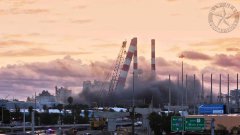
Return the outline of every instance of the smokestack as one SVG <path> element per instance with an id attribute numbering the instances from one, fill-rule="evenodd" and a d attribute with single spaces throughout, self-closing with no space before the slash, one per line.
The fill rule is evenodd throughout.
<path id="1" fill-rule="evenodd" d="M 134 78 L 137 79 L 138 75 L 138 62 L 137 49 L 137 44 L 136 44 L 134 53 L 133 62 Z"/>
<path id="2" fill-rule="evenodd" d="M 130 66 L 132 59 L 133 56 L 136 49 L 137 42 L 137 38 L 133 38 L 131 41 L 126 57 L 122 68 L 120 73 L 117 85 L 116 90 L 122 90 L 124 88 L 126 80 Z"/>
<path id="3" fill-rule="evenodd" d="M 155 59 L 155 39 L 152 39 L 151 42 L 151 66 L 152 76 L 155 77 L 156 77 L 156 72 Z"/>

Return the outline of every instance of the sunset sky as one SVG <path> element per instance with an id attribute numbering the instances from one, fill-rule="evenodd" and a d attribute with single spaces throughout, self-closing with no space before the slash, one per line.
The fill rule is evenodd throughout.
<path id="1" fill-rule="evenodd" d="M 152 38 L 156 39 L 157 72 L 160 77 L 169 74 L 177 75 L 181 70 L 180 68 L 181 60 L 177 57 L 181 54 L 185 55 L 184 61 L 186 70 L 189 74 L 198 74 L 205 73 L 207 79 L 213 72 L 216 84 L 219 74 L 222 73 L 224 82 L 228 72 L 231 76 L 231 88 L 236 88 L 236 75 L 240 70 L 240 24 L 232 31 L 228 33 L 220 33 L 213 30 L 208 23 L 208 15 L 211 9 L 214 5 L 224 1 L 216 0 L 108 0 L 0 0 L 0 92 L 0 98 L 7 96 L 23 99 L 34 94 L 46 89 L 54 93 L 54 85 L 69 87 L 76 93 L 80 92 L 83 80 L 103 80 L 107 71 L 110 71 L 112 65 L 116 58 L 121 46 L 122 41 L 126 40 L 129 46 L 131 38 L 138 37 L 138 51 L 140 68 L 144 70 L 150 70 L 150 65 L 151 53 L 150 42 Z M 240 11 L 240 0 L 228 0 L 228 3 L 232 4 Z M 224 91 L 227 87 L 223 87 Z"/>

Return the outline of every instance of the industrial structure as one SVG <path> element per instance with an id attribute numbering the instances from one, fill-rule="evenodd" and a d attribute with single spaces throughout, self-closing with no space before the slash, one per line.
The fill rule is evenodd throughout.
<path id="1" fill-rule="evenodd" d="M 113 74 L 114 79 L 111 80 L 116 81 L 118 81 L 117 82 L 115 90 L 122 90 L 124 88 L 126 81 L 129 70 L 132 60 L 133 58 L 133 65 L 134 79 L 137 79 L 139 74 L 138 69 L 138 56 L 137 43 L 137 39 L 136 37 L 131 40 L 129 48 L 127 54 L 126 52 L 126 57 L 120 71 L 119 77 L 115 77 L 116 75 L 117 74 Z M 151 66 L 152 76 L 155 77 L 156 77 L 156 73 L 155 58 L 155 39 L 152 39 L 151 42 Z M 110 91 L 114 91 L 114 87 L 110 87 Z M 121 53 L 120 53 L 118 57 L 119 60 L 119 57 L 122 58 L 122 55 Z M 117 66 L 117 68 L 121 67 L 119 65 L 121 64 L 116 64 Z M 114 71 L 118 71 L 115 67 Z M 125 44 L 124 48 L 127 45 Z M 121 52 L 123 51 L 119 51 Z M 122 60 L 124 59 L 120 59 Z"/>
<path id="2" fill-rule="evenodd" d="M 123 63 L 125 54 L 126 54 L 126 46 L 127 42 L 125 41 L 124 41 L 121 48 L 119 53 L 115 64 L 114 67 L 112 74 L 111 80 L 110 81 L 109 92 L 111 92 L 115 90 L 118 83 L 119 73 L 120 75 L 120 69 Z"/>
<path id="3" fill-rule="evenodd" d="M 151 66 L 152 76 L 155 77 L 156 77 L 156 72 L 155 59 L 155 39 L 152 39 L 151 42 Z"/>
<path id="4" fill-rule="evenodd" d="M 67 89 L 67 88 L 62 87 L 58 88 L 56 85 L 55 89 L 56 101 L 62 103 L 67 103 L 68 96 L 69 98 L 72 94 L 72 91 Z"/>
<path id="5" fill-rule="evenodd" d="M 130 66 L 133 56 L 133 55 L 137 56 L 137 38 L 133 38 L 131 41 L 126 57 L 124 63 L 120 72 L 119 79 L 118 77 L 118 82 L 116 88 L 116 90 L 122 90 L 124 88 L 128 73 Z M 134 70 L 137 70 L 137 57 L 134 61 L 135 63 Z"/>
<path id="6" fill-rule="evenodd" d="M 139 72 L 138 69 L 138 56 L 137 43 L 137 39 L 136 37 L 131 39 L 130 45 L 127 52 L 126 51 L 127 41 L 125 41 L 123 42 L 119 52 L 116 60 L 113 66 L 112 72 L 106 76 L 105 81 L 101 82 L 101 84 L 96 84 L 98 81 L 95 80 L 93 84 L 92 85 L 91 81 L 84 81 L 83 84 L 83 90 L 85 90 L 89 89 L 94 91 L 96 89 L 100 90 L 102 92 L 107 89 L 110 92 L 119 91 L 124 89 L 127 78 L 131 63 L 132 63 L 133 60 L 133 66 L 134 78 L 135 80 L 138 79 Z M 151 76 L 155 78 L 156 76 L 155 56 L 155 39 L 151 39 L 151 70 L 152 74 Z M 108 83 L 109 81 L 109 85 Z"/>

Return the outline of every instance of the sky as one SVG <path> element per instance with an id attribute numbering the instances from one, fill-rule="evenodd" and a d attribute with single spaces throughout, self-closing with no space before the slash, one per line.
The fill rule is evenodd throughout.
<path id="1" fill-rule="evenodd" d="M 177 58 L 180 54 L 184 54 L 184 70 L 190 75 L 196 74 L 199 78 L 201 73 L 204 73 L 208 81 L 211 73 L 214 75 L 214 82 L 218 83 L 219 73 L 223 74 L 223 82 L 225 83 L 228 72 L 231 78 L 231 88 L 236 88 L 236 75 L 240 70 L 239 66 L 240 54 L 240 23 L 233 31 L 226 33 L 220 33 L 213 30 L 209 24 L 208 16 L 211 8 L 218 3 L 225 2 L 220 0 L 114 0 L 11 0 L 0 0 L 0 94 L 0 98 L 5 98 L 8 94 L 10 98 L 16 98 L 23 99 L 34 94 L 34 91 L 38 93 L 45 89 L 54 94 L 54 85 L 69 87 L 76 93 L 80 92 L 83 80 L 104 80 L 106 74 L 112 70 L 112 66 L 120 49 L 122 41 L 127 41 L 129 46 L 130 40 L 134 37 L 138 38 L 139 69 L 150 70 L 150 61 L 151 51 L 150 42 L 153 37 L 156 41 L 156 57 L 157 73 L 160 79 L 169 74 L 176 75 L 181 71 L 180 67 L 182 59 Z M 228 0 L 228 3 L 234 5 L 240 12 L 240 4 L 239 0 Z M 221 12 L 220 8 L 217 12 Z"/>

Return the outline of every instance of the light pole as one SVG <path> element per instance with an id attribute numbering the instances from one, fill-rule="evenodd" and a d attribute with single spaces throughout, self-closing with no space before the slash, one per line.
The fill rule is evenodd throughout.
<path id="1" fill-rule="evenodd" d="M 24 105 L 24 109 L 23 122 L 23 132 L 25 135 L 26 130 L 26 126 L 25 128 L 26 124 L 25 126 L 26 123 L 25 118 L 26 113 L 25 115 L 25 107 Z"/>
<path id="2" fill-rule="evenodd" d="M 169 92 L 168 90 L 169 94 L 169 98 L 168 109 L 168 113 L 167 116 L 169 114 L 171 103 L 171 85 L 170 87 L 171 83 L 171 77 L 169 73 L 169 78 L 168 82 L 169 80 L 168 84 L 168 88 Z"/>
<path id="3" fill-rule="evenodd" d="M 182 54 L 178 57 L 182 59 L 182 64 L 181 62 L 182 66 L 181 64 L 182 70 L 181 69 L 182 73 L 181 79 L 182 83 L 182 85 L 181 83 L 182 87 L 181 85 L 182 89 L 183 89 L 183 84 L 184 80 L 182 79 L 184 79 L 183 74 L 183 61 L 184 55 Z M 183 111 L 183 104 L 184 100 L 183 102 L 184 98 L 184 91 L 182 91 L 181 98 L 181 107 L 182 109 L 181 110 Z"/>
<path id="4" fill-rule="evenodd" d="M 183 61 L 184 55 L 182 54 L 178 57 L 182 59 L 182 90 L 183 88 L 183 80 L 184 82 L 183 77 L 184 79 L 183 74 Z M 181 104 L 181 108 L 182 112 L 181 112 L 183 116 L 183 101 L 184 103 L 183 99 L 184 101 L 183 95 L 184 97 L 184 91 L 182 91 L 182 92 L 181 96 L 182 94 L 181 101 L 182 99 Z M 184 135 L 184 131 L 182 129 L 182 135 Z"/>
<path id="5" fill-rule="evenodd" d="M 3 110 L 3 104 L 2 106 L 2 119 L 1 117 L 2 123 L 4 118 L 3 115 L 4 115 Z"/>

